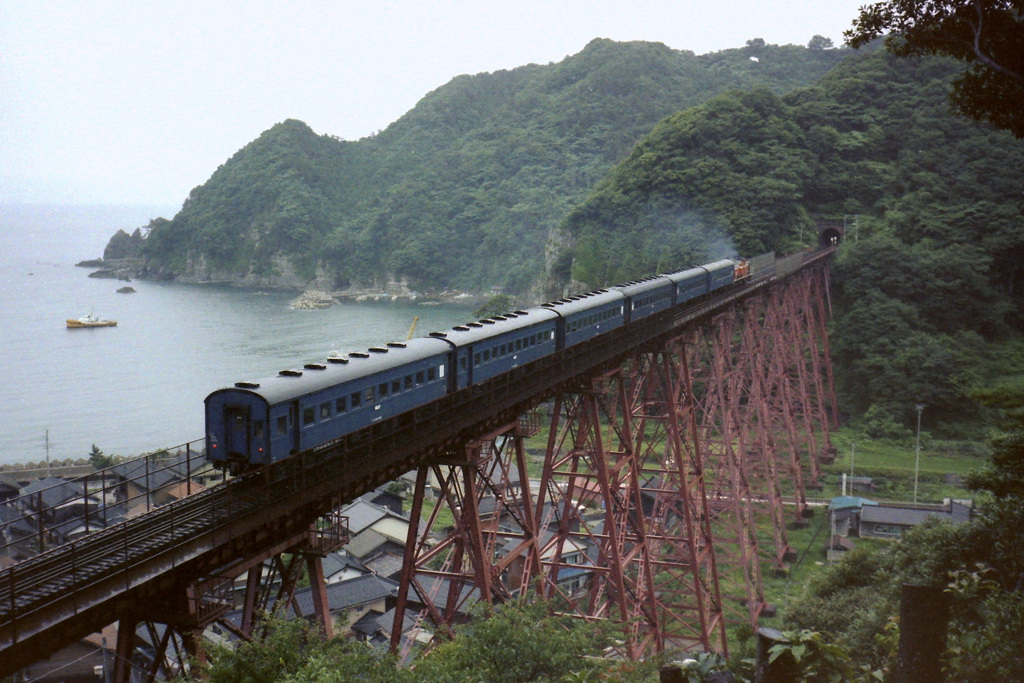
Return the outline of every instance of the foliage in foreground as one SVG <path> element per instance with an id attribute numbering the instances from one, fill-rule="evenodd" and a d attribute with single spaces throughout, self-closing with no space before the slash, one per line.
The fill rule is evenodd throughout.
<path id="1" fill-rule="evenodd" d="M 1024 138 L 1024 23 L 1021 19 L 1024 6 L 1019 0 L 966 0 L 924 3 L 913 0 L 887 0 L 862 7 L 853 28 L 843 33 L 852 47 L 860 47 L 887 33 L 886 44 L 896 55 L 909 56 L 941 54 L 952 56 L 971 67 L 955 81 L 951 98 L 954 108 L 962 114 L 1011 131 L 1018 138 Z"/>
<path id="2" fill-rule="evenodd" d="M 271 621 L 265 638 L 238 645 L 236 649 L 220 647 L 213 651 L 207 673 L 210 683 L 340 683 L 359 680 L 368 683 L 460 683 L 464 681 L 487 681 L 491 683 L 524 683 L 532 681 L 594 680 L 651 681 L 657 670 L 656 663 L 633 663 L 601 658 L 605 648 L 613 643 L 614 634 L 603 625 L 593 625 L 573 618 L 552 616 L 548 604 L 517 602 L 496 607 L 489 616 L 479 610 L 468 624 L 458 627 L 456 639 L 441 644 L 418 658 L 411 668 L 398 667 L 396 657 L 362 643 L 324 639 L 318 630 L 301 621 Z"/>
<path id="3" fill-rule="evenodd" d="M 1024 431 L 1017 430 L 994 442 L 989 466 L 970 483 L 983 499 L 979 515 L 972 522 L 958 526 L 933 521 L 906 533 L 901 540 L 876 553 L 857 549 L 811 584 L 808 593 L 799 600 L 785 617 L 790 626 L 829 634 L 827 638 L 873 670 L 893 672 L 894 639 L 890 636 L 899 613 L 899 590 L 904 583 L 947 587 L 952 603 L 946 673 L 949 681 L 1024 680 L 1024 651 L 1016 635 L 1024 631 L 1024 543 L 1019 530 L 1024 527 L 1024 488 L 1018 475 L 1024 467 Z"/>

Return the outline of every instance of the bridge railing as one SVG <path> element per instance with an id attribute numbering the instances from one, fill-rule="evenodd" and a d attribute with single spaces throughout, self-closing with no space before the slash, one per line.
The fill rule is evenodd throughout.
<path id="1" fill-rule="evenodd" d="M 8 501 L 0 507 L 0 556 L 17 561 L 75 540 L 162 505 L 201 490 L 224 479 L 224 475 L 205 462 L 202 441 L 196 440 L 140 456 L 85 475 L 70 479 L 48 478 L 29 486 L 32 490 Z"/>
<path id="2" fill-rule="evenodd" d="M 307 451 L 219 485 L 198 490 L 193 475 L 206 467 L 197 441 L 137 459 L 133 475 L 125 477 L 139 488 L 118 493 L 110 469 L 88 476 L 93 485 L 83 482 L 81 496 L 87 499 L 90 488 L 99 489 L 98 501 L 109 502 L 108 515 L 120 494 L 123 502 L 134 501 L 138 516 L 128 515 L 97 533 L 87 533 L 0 571 L 0 651 L 25 658 L 52 626 L 67 618 L 103 621 L 94 608 L 120 594 L 144 586 L 155 577 L 181 566 L 197 578 L 219 566 L 220 556 L 210 550 L 228 543 L 259 542 L 267 528 L 292 535 L 330 508 L 336 496 L 373 488 L 431 458 L 442 457 L 445 444 L 495 421 L 506 424 L 550 391 L 642 344 L 655 340 L 687 321 L 714 313 L 714 309 L 758 290 L 778 276 L 771 274 L 683 311 L 672 311 L 633 323 L 635 336 L 613 334 L 574 349 L 574 357 L 542 359 L 544 372 L 513 371 L 478 388 L 494 394 L 483 402 L 475 392 L 449 396 L 412 421 L 397 417 L 344 439 L 346 443 Z M 156 496 L 155 473 L 171 467 L 169 450 L 179 457 L 183 448 L 186 496 L 163 503 Z M 829 251 L 817 251 L 799 257 L 804 264 L 826 257 Z M 440 450 L 428 455 L 423 443 L 435 443 Z"/>

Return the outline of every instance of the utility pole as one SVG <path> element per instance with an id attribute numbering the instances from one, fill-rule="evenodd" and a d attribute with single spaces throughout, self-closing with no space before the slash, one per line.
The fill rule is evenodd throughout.
<path id="1" fill-rule="evenodd" d="M 48 428 L 45 431 L 45 446 L 46 468 L 46 477 L 49 478 L 50 476 L 50 444 L 48 436 Z"/>
<path id="2" fill-rule="evenodd" d="M 916 505 L 918 498 L 918 482 L 919 468 L 920 446 L 920 428 L 922 412 L 925 406 L 922 404 L 916 404 L 915 408 L 917 412 L 917 425 L 916 434 L 915 457 L 914 497 L 913 501 Z"/>
<path id="3" fill-rule="evenodd" d="M 850 490 L 852 495 L 853 485 L 854 467 L 855 449 L 856 443 L 851 441 L 851 451 L 850 474 Z"/>

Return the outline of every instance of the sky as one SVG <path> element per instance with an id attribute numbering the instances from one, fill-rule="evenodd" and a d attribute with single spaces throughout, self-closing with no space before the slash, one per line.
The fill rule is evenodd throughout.
<path id="1" fill-rule="evenodd" d="M 593 38 L 652 41 L 700 54 L 744 46 L 753 37 L 770 43 L 805 45 L 815 34 L 831 38 L 838 47 L 864 0 L 699 0 L 513 0 L 373 0 L 274 0 L 124 0 L 0 0 L 0 203 L 136 204 L 176 207 L 235 152 L 275 124 L 289 118 L 303 120 L 317 132 L 354 141 L 387 127 L 430 92 L 458 76 L 558 61 L 581 51 Z"/>

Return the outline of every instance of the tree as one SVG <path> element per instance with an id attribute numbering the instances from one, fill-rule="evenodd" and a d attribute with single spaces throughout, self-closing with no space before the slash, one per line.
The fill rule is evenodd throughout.
<path id="1" fill-rule="evenodd" d="M 98 448 L 96 444 L 92 444 L 91 450 L 89 454 L 89 460 L 94 469 L 99 470 L 112 466 L 116 461 L 114 456 L 106 455 L 102 450 Z"/>
<path id="2" fill-rule="evenodd" d="M 493 295 L 483 306 L 475 310 L 474 316 L 481 319 L 503 314 L 511 311 L 514 303 L 513 299 L 509 296 L 504 294 Z"/>
<path id="3" fill-rule="evenodd" d="M 834 46 L 833 42 L 830 38 L 819 35 L 814 35 L 807 45 L 808 49 L 813 50 L 821 50 L 832 49 Z"/>
<path id="4" fill-rule="evenodd" d="M 591 625 L 566 617 L 550 616 L 548 604 L 539 603 L 513 602 L 494 607 L 490 615 L 485 615 L 482 604 L 471 621 L 457 629 L 458 637 L 439 646 L 418 661 L 416 669 L 422 680 L 441 681 L 477 680 L 498 683 L 515 683 L 542 680 L 559 680 L 565 675 L 586 668 L 586 656 L 599 656 L 603 647 L 609 644 L 609 636 L 600 625 Z"/>
<path id="5" fill-rule="evenodd" d="M 946 55 L 966 63 L 971 67 L 954 81 L 951 98 L 956 111 L 975 120 L 988 121 L 997 127 L 1008 130 L 1017 138 L 1024 138 L 1024 3 L 1020 0 L 949 0 L 922 3 L 917 0 L 888 0 L 861 8 L 852 28 L 843 33 L 851 47 L 860 47 L 887 33 L 886 46 L 899 56 Z"/>

